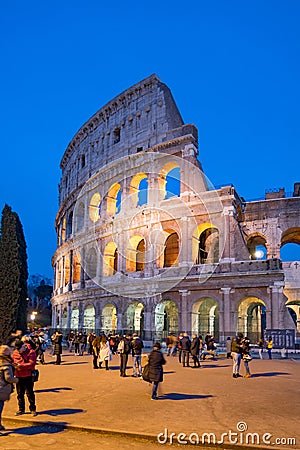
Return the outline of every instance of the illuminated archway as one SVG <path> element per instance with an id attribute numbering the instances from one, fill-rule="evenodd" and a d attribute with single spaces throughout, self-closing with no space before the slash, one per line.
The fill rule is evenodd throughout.
<path id="1" fill-rule="evenodd" d="M 136 301 L 136 302 L 131 303 L 128 307 L 126 313 L 126 331 L 130 333 L 135 332 L 139 334 L 143 333 L 144 327 L 144 305 L 141 303 Z"/>
<path id="2" fill-rule="evenodd" d="M 147 203 L 148 199 L 148 179 L 146 174 L 144 173 L 139 173 L 134 176 L 131 181 L 130 186 L 130 193 L 132 201 L 135 207 L 136 206 L 140 206 Z"/>
<path id="3" fill-rule="evenodd" d="M 86 257 L 86 263 L 85 267 L 86 269 L 86 273 L 87 279 L 93 279 L 96 277 L 97 271 L 97 254 L 95 249 L 94 248 L 90 248 L 92 249 L 89 249 Z"/>
<path id="4" fill-rule="evenodd" d="M 219 260 L 219 232 L 217 227 L 210 223 L 206 222 L 197 226 L 197 227 L 193 233 L 192 240 L 192 255 L 194 263 L 196 264 L 217 263 Z"/>
<path id="5" fill-rule="evenodd" d="M 241 332 L 250 339 L 250 341 L 254 343 L 258 342 L 261 337 L 263 337 L 263 331 L 266 327 L 266 305 L 264 301 L 257 297 L 244 297 L 240 302 L 238 308 L 238 316 L 237 327 L 236 331 Z"/>
<path id="6" fill-rule="evenodd" d="M 107 194 L 107 215 L 112 216 L 119 213 L 120 209 L 121 201 L 121 187 L 119 183 L 114 183 L 110 188 Z"/>
<path id="7" fill-rule="evenodd" d="M 109 242 L 106 246 L 104 251 L 103 266 L 103 275 L 106 276 L 110 276 L 114 275 L 117 271 L 118 265 L 118 256 L 117 247 L 115 243 L 113 242 Z"/>
<path id="8" fill-rule="evenodd" d="M 93 305 L 87 305 L 84 310 L 83 323 L 83 327 L 86 332 L 93 332 L 95 328 L 95 309 Z"/>
<path id="9" fill-rule="evenodd" d="M 62 312 L 61 321 L 61 325 L 60 325 L 62 329 L 68 328 L 67 327 L 67 309 L 65 306 Z"/>
<path id="10" fill-rule="evenodd" d="M 178 235 L 175 231 L 171 230 L 167 230 L 165 231 L 169 234 L 165 242 L 164 257 L 164 263 L 163 267 L 167 267 L 176 266 L 178 265 L 179 247 L 179 239 Z"/>
<path id="11" fill-rule="evenodd" d="M 249 236 L 247 239 L 247 245 L 251 260 L 255 260 L 260 259 L 258 260 L 266 259 L 267 257 L 266 238 L 262 235 L 258 233 L 257 234 Z"/>
<path id="12" fill-rule="evenodd" d="M 75 331 L 76 330 L 78 330 L 79 318 L 79 309 L 76 307 L 75 306 L 72 310 L 71 317 L 71 329 Z"/>
<path id="13" fill-rule="evenodd" d="M 89 207 L 89 216 L 92 222 L 94 222 L 94 223 L 98 221 L 100 217 L 100 211 L 101 197 L 99 193 L 97 192 L 92 196 Z"/>
<path id="14" fill-rule="evenodd" d="M 73 283 L 76 283 L 80 281 L 81 265 L 80 257 L 79 253 L 75 253 L 73 256 Z"/>
<path id="15" fill-rule="evenodd" d="M 180 168 L 178 164 L 172 161 L 171 161 L 164 165 L 159 174 L 158 183 L 161 199 L 165 199 L 169 198 L 173 196 L 180 196 Z"/>
<path id="16" fill-rule="evenodd" d="M 300 261 L 300 227 L 294 227 L 287 230 L 282 234 L 281 243 L 280 256 L 283 261 Z"/>
<path id="17" fill-rule="evenodd" d="M 178 334 L 178 308 L 175 302 L 168 300 L 164 300 L 156 305 L 155 312 L 155 325 L 156 335 L 158 339 L 166 338 L 168 334 Z"/>
<path id="18" fill-rule="evenodd" d="M 126 250 L 126 270 L 129 272 L 135 272 L 144 270 L 145 260 L 145 239 L 141 236 L 137 235 L 130 238 L 128 246 Z"/>
<path id="19" fill-rule="evenodd" d="M 75 221 L 75 228 L 76 232 L 77 232 L 81 231 L 84 226 L 84 213 L 85 209 L 84 204 L 83 202 L 80 202 L 76 210 Z"/>
<path id="20" fill-rule="evenodd" d="M 219 341 L 219 306 L 217 301 L 210 297 L 204 297 L 199 300 L 193 304 L 192 311 L 192 332 L 203 337 L 209 334 L 215 337 L 215 340 Z"/>
<path id="21" fill-rule="evenodd" d="M 106 333 L 111 332 L 116 332 L 117 328 L 117 311 L 115 305 L 111 304 L 106 304 L 102 310 L 101 323 L 102 330 Z"/>

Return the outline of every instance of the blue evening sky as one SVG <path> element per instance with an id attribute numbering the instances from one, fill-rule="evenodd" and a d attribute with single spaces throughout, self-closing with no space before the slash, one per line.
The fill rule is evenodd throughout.
<path id="1" fill-rule="evenodd" d="M 127 88 L 154 72 L 169 86 L 186 123 L 192 122 L 198 127 L 200 136 L 200 157 L 205 173 L 215 185 L 233 183 L 241 196 L 247 199 L 263 197 L 266 189 L 284 187 L 289 192 L 293 190 L 293 183 L 300 180 L 299 168 L 300 52 L 300 2 L 296 0 L 224 0 L 156 1 L 118 1 L 106 2 L 91 0 L 35 1 L 11 0 L 0 4 L 0 28 L 1 69 L 0 76 L 1 175 L 0 180 L 0 209 L 7 203 L 18 213 L 24 228 L 28 249 L 30 274 L 39 273 L 52 278 L 51 258 L 56 246 L 54 223 L 58 205 L 59 163 L 67 145 L 82 124 L 108 101 Z"/>

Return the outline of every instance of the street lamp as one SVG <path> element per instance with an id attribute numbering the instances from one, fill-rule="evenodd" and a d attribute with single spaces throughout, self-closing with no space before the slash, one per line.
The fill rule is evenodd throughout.
<path id="1" fill-rule="evenodd" d="M 30 317 L 30 318 L 34 323 L 37 313 L 38 315 L 37 311 L 32 311 Z"/>

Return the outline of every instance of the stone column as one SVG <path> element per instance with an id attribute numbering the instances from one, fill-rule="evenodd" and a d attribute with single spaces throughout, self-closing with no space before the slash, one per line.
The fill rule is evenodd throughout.
<path id="1" fill-rule="evenodd" d="M 67 329 L 70 329 L 71 327 L 71 323 L 72 307 L 72 303 L 70 302 L 68 302 L 67 309 Z"/>
<path id="2" fill-rule="evenodd" d="M 181 325 L 180 329 L 184 331 L 185 332 L 190 332 L 191 326 L 191 318 L 188 317 L 188 301 L 187 296 L 191 293 L 187 290 L 180 290 L 178 291 L 181 295 L 181 309 Z"/>
<path id="3" fill-rule="evenodd" d="M 150 173 L 148 177 L 148 206 L 158 206 L 159 201 L 161 197 L 159 190 L 158 178 L 158 174 L 154 173 Z"/>
<path id="4" fill-rule="evenodd" d="M 85 274 L 84 267 L 85 253 L 85 249 L 86 248 L 82 247 L 81 252 L 81 257 L 80 262 L 81 260 L 80 275 L 80 285 L 81 289 L 85 288 Z"/>
<path id="5" fill-rule="evenodd" d="M 279 309 L 280 299 L 283 292 L 283 288 L 284 284 L 283 282 L 275 282 L 274 285 L 269 287 L 271 302 L 271 328 L 274 329 L 278 329 L 282 328 L 283 324 L 281 319 L 280 321 L 280 316 Z"/>
<path id="6" fill-rule="evenodd" d="M 222 214 L 224 217 L 224 227 L 223 240 L 224 238 L 223 246 L 221 244 L 221 250 L 223 248 L 223 254 L 219 256 L 221 256 L 221 261 L 223 262 L 227 262 L 234 261 L 234 258 L 231 257 L 231 222 L 234 215 L 234 208 L 231 204 L 231 206 L 225 206 L 223 210 Z"/>
<path id="7" fill-rule="evenodd" d="M 69 273 L 69 278 L 68 287 L 68 291 L 72 291 L 73 272 L 73 250 L 70 250 L 69 257 L 69 266 L 70 264 Z"/>
<path id="8" fill-rule="evenodd" d="M 189 217 L 181 217 L 181 230 L 182 234 L 181 239 L 181 250 L 179 260 L 179 266 L 187 266 L 191 264 L 192 256 L 192 237 L 189 233 L 189 221 L 190 221 Z"/>
<path id="9" fill-rule="evenodd" d="M 62 259 L 62 274 L 61 278 L 62 282 L 61 285 L 62 289 L 64 289 L 65 283 L 65 256 L 63 256 Z"/>
<path id="10" fill-rule="evenodd" d="M 223 340 L 227 339 L 226 338 L 226 337 L 231 336 L 233 332 L 232 328 L 231 319 L 231 309 L 230 294 L 232 291 L 230 287 L 225 287 L 220 289 L 221 293 L 222 293 L 223 311 L 222 335 Z M 221 319 L 220 321 L 220 337 L 221 335 Z"/>

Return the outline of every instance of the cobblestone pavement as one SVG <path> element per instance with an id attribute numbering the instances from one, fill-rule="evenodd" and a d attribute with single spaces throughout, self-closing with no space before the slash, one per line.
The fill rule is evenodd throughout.
<path id="1" fill-rule="evenodd" d="M 56 445 L 53 441 L 65 435 L 68 443 L 72 441 L 74 433 L 85 442 L 84 433 L 89 430 L 113 431 L 129 435 L 130 442 L 138 449 L 140 444 L 136 436 L 155 439 L 159 433 L 166 434 L 168 443 L 172 432 L 176 434 L 172 442 L 177 442 L 178 433 L 185 433 L 188 437 L 192 432 L 201 436 L 205 433 L 213 433 L 217 442 L 221 440 L 222 434 L 231 432 L 238 433 L 239 443 L 245 444 L 246 433 L 257 433 L 261 449 L 263 447 L 262 436 L 268 432 L 271 436 L 270 444 L 274 448 L 300 448 L 300 432 L 296 424 L 300 416 L 299 396 L 300 392 L 300 362 L 291 359 L 285 360 L 263 360 L 253 359 L 250 363 L 252 378 L 232 379 L 232 361 L 225 359 L 203 361 L 201 369 L 183 368 L 175 357 L 168 357 L 165 371 L 164 382 L 160 384 L 159 401 L 150 401 L 151 386 L 140 379 L 131 377 L 132 369 L 130 363 L 127 372 L 128 378 L 120 378 L 119 373 L 119 357 L 114 355 L 109 371 L 92 369 L 92 356 L 86 355 L 79 357 L 65 352 L 62 366 L 55 366 L 52 356 L 46 355 L 46 365 L 38 366 L 41 378 L 35 387 L 38 416 L 34 418 L 28 414 L 17 418 L 13 415 L 17 409 L 16 394 L 4 406 L 3 421 L 6 426 L 6 419 L 14 420 L 18 428 L 42 426 L 52 423 L 68 428 L 64 431 L 30 434 L 22 434 L 22 442 L 30 445 L 41 436 L 50 447 Z M 1 436 L 0 450 L 5 438 L 8 442 L 17 442 L 21 435 L 13 431 L 7 436 Z M 106 448 L 104 443 L 98 444 L 99 434 L 94 442 L 91 432 L 92 445 L 93 449 Z M 122 443 L 114 448 L 126 450 L 128 441 L 122 436 Z M 67 427 L 80 427 L 86 431 L 73 431 Z M 164 446 L 147 441 L 147 446 Z M 115 439 L 106 436 L 104 442 Z M 294 438 L 297 442 L 286 441 L 290 438 Z M 242 362 L 241 373 L 245 371 Z"/>

